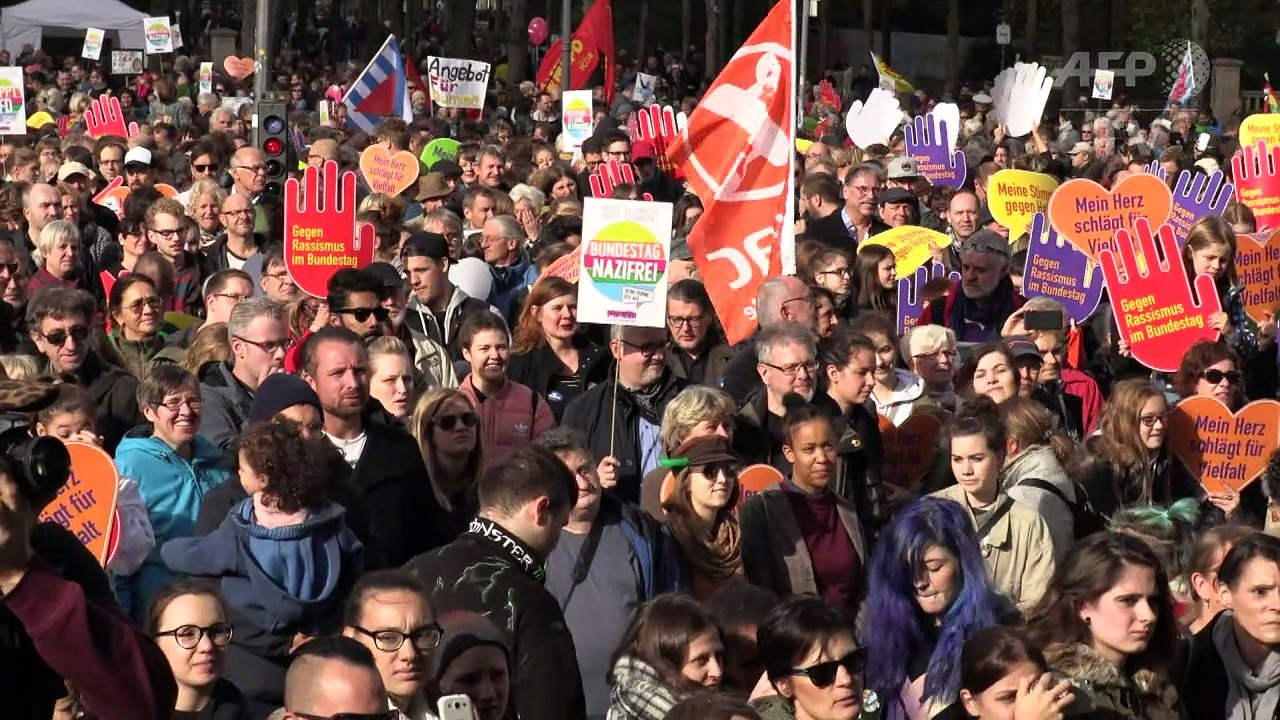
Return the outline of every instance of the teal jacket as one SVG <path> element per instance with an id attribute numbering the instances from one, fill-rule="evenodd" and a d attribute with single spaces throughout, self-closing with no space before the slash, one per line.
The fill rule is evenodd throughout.
<path id="1" fill-rule="evenodd" d="M 225 466 L 223 454 L 217 446 L 199 435 L 194 439 L 192 461 L 187 461 L 162 440 L 151 436 L 149 428 L 138 428 L 129 432 L 117 448 L 115 459 L 120 475 L 136 480 L 155 533 L 155 547 L 141 567 L 134 575 L 115 577 L 115 588 L 122 608 L 140 623 L 144 620 L 152 595 L 178 576 L 164 565 L 159 550 L 167 540 L 194 536 L 197 517 L 205 494 L 231 476 L 231 470 Z"/>

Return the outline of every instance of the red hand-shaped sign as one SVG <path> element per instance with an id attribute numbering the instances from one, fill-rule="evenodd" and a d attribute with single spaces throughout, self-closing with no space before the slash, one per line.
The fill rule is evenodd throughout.
<path id="1" fill-rule="evenodd" d="M 106 136 L 117 136 L 125 138 L 133 138 L 139 134 L 138 124 L 133 122 L 126 125 L 119 99 L 104 93 L 98 98 L 91 101 L 90 108 L 84 115 L 87 130 L 89 135 L 96 139 Z"/>
<path id="2" fill-rule="evenodd" d="M 1192 290 L 1173 228 L 1163 224 L 1154 238 L 1147 220 L 1139 218 L 1134 231 L 1145 268 L 1141 267 L 1135 253 L 1135 240 L 1127 230 L 1118 231 L 1115 242 L 1121 256 L 1118 261 L 1110 248 L 1099 251 L 1099 262 L 1104 274 L 1120 336 L 1128 344 L 1133 357 L 1152 369 L 1167 372 L 1176 371 L 1187 348 L 1199 340 L 1213 340 L 1219 333 L 1209 325 L 1209 316 L 1222 311 L 1213 276 L 1198 275 Z M 1156 247 L 1157 238 L 1165 260 L 1162 266 Z"/>
<path id="3" fill-rule="evenodd" d="M 638 185 L 633 167 L 629 164 L 620 163 L 615 160 L 611 160 L 606 163 L 602 163 L 595 172 L 589 177 L 589 181 L 593 198 L 609 198 L 617 186 L 623 184 Z M 653 200 L 651 193 L 643 193 L 643 199 L 649 201 Z"/>
<path id="4" fill-rule="evenodd" d="M 647 140 L 654 144 L 657 165 L 664 173 L 671 173 L 676 169 L 674 163 L 667 157 L 667 150 L 678 134 L 680 130 L 676 114 L 671 106 L 660 106 L 656 104 L 641 109 L 632 115 L 635 125 L 632 140 Z"/>
<path id="5" fill-rule="evenodd" d="M 339 176 L 337 163 L 329 160 L 321 170 L 311 166 L 305 169 L 302 184 L 295 178 L 288 179 L 285 184 L 284 221 L 286 232 L 284 252 L 286 266 L 298 287 L 309 294 L 318 297 L 326 297 L 328 280 L 342 268 L 361 268 L 373 262 L 376 242 L 374 227 L 369 224 L 356 225 L 356 177 L 354 172 L 347 172 Z"/>

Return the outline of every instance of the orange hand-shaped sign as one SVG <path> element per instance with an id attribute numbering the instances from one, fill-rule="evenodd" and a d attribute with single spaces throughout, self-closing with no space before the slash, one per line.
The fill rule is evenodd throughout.
<path id="1" fill-rule="evenodd" d="M 368 224 L 356 225 L 356 176 L 349 171 L 339 176 L 337 164 L 329 160 L 322 169 L 307 166 L 301 183 L 294 177 L 286 181 L 284 202 L 286 235 L 284 251 L 286 266 L 298 287 L 312 296 L 326 297 L 328 280 L 340 269 L 364 267 L 373 261 L 375 246 L 374 228 Z"/>

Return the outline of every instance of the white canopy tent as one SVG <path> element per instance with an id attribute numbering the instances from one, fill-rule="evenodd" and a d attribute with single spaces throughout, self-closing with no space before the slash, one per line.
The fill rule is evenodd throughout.
<path id="1" fill-rule="evenodd" d="M 144 47 L 143 19 L 147 14 L 131 8 L 118 0 L 95 0 L 91 2 L 75 2 L 71 0 L 28 0 L 17 5 L 0 10 L 0 47 L 16 57 L 27 44 L 39 49 L 44 35 L 60 37 L 83 36 L 88 26 L 105 30 L 116 49 L 140 49 Z"/>

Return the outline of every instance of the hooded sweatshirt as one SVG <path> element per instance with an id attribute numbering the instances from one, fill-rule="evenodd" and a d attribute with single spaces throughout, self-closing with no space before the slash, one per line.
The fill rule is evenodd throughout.
<path id="1" fill-rule="evenodd" d="M 914 403 L 924 395 L 925 386 L 922 378 L 915 373 L 895 367 L 896 388 L 887 398 L 881 399 L 873 392 L 871 396 L 872 401 L 878 414 L 888 417 L 897 427 L 910 417 L 914 409 Z"/>
<path id="2" fill-rule="evenodd" d="M 1055 562 L 1061 563 L 1074 543 L 1074 518 L 1070 507 L 1050 491 L 1023 483 L 1030 479 L 1039 479 L 1054 485 L 1069 499 L 1076 500 L 1075 487 L 1049 445 L 1033 445 L 1010 461 L 1004 469 L 1003 484 L 1008 496 L 1035 510 L 1045 519 L 1054 548 Z"/>
<path id="3" fill-rule="evenodd" d="M 494 282 L 490 300 L 511 326 L 519 309 L 515 305 L 515 300 L 523 289 L 533 284 L 538 277 L 538 269 L 530 257 L 527 251 L 521 250 L 517 259 L 513 264 L 505 267 L 492 267 Z"/>

